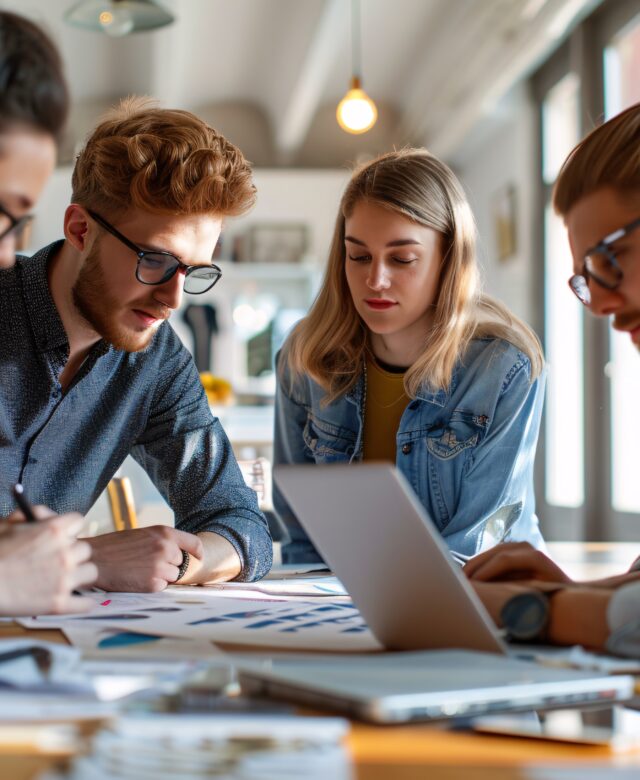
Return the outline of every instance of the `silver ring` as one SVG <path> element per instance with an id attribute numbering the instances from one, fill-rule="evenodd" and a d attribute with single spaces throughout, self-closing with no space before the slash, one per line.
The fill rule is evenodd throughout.
<path id="1" fill-rule="evenodd" d="M 188 552 L 183 550 L 182 553 L 182 561 L 178 569 L 178 575 L 175 581 L 173 582 L 177 582 L 185 575 L 189 565 L 190 560 L 190 556 Z"/>

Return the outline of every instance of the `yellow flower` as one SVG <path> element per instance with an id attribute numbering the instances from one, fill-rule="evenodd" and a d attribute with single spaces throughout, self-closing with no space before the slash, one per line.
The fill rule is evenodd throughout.
<path id="1" fill-rule="evenodd" d="M 230 382 L 220 377 L 215 376 L 208 372 L 201 372 L 200 378 L 210 404 L 218 404 L 231 403 L 233 399 L 233 390 Z"/>

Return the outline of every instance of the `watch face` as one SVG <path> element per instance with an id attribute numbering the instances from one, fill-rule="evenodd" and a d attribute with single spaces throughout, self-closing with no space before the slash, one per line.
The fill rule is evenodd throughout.
<path id="1" fill-rule="evenodd" d="M 518 641 L 533 641 L 541 639 L 546 629 L 549 617 L 549 603 L 547 597 L 541 593 L 534 591 L 515 595 L 506 602 L 501 611 L 501 619 L 510 639 Z"/>

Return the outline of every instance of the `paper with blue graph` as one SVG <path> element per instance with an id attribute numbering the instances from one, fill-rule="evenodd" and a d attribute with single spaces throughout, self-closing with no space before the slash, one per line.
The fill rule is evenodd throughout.
<path id="1" fill-rule="evenodd" d="M 261 593 L 258 598 L 247 597 L 245 592 L 237 591 L 231 596 L 209 588 L 172 589 L 161 593 L 152 594 L 104 593 L 89 593 L 96 605 L 92 611 L 84 615 L 46 616 L 20 622 L 30 627 L 67 629 L 75 627 L 94 627 L 96 633 L 108 630 L 144 634 L 152 636 L 188 638 L 213 642 L 341 652 L 360 652 L 381 649 L 358 611 L 347 597 L 341 596 L 310 600 L 286 599 Z"/>

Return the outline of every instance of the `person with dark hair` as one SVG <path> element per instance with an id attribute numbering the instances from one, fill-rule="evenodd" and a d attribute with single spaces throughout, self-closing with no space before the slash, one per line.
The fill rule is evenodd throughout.
<path id="1" fill-rule="evenodd" d="M 56 140 L 62 131 L 68 111 L 68 93 L 60 57 L 53 43 L 35 24 L 16 14 L 0 11 L 0 278 L 10 278 L 15 261 L 16 242 L 30 218 L 29 214 L 54 167 L 56 155 Z M 83 518 L 76 512 L 53 517 L 51 511 L 39 505 L 32 510 L 38 522 L 25 523 L 22 512 L 12 511 L 12 504 L 0 516 L 8 513 L 7 522 L 0 522 L 0 615 L 29 615 L 53 612 L 71 613 L 88 609 L 92 605 L 88 599 L 72 594 L 75 588 L 92 584 L 97 574 L 96 566 L 90 562 L 91 549 L 88 542 L 76 540 L 83 526 Z M 15 401 L 26 389 L 19 384 L 10 367 L 2 367 L 2 381 Z M 0 304 L 2 320 L 10 324 L 13 305 L 11 295 Z M 20 472 L 12 475 L 0 469 L 1 490 L 10 490 L 9 478 L 20 479 Z M 0 452 L 7 446 L 7 437 L 0 430 Z M 7 406 L 0 404 L 0 418 L 5 419 Z M 0 353 L 8 346 L 6 339 L 0 346 Z"/>
<path id="2" fill-rule="evenodd" d="M 31 218 L 30 212 L 54 168 L 56 157 L 56 144 L 64 127 L 69 107 L 69 97 L 60 56 L 54 44 L 42 30 L 29 20 L 15 14 L 2 11 L 0 15 L 0 269 L 9 267 L 14 264 L 16 244 Z"/>
<path id="3" fill-rule="evenodd" d="M 568 286 L 593 315 L 611 318 L 614 329 L 628 334 L 633 344 L 640 350 L 640 104 L 635 104 L 595 129 L 578 144 L 565 161 L 554 188 L 553 201 L 556 212 L 564 219 L 574 263 Z M 640 657 L 640 558 L 632 564 L 629 571 L 605 580 L 576 583 L 548 556 L 524 542 L 516 544 L 502 544 L 473 558 L 464 569 L 481 595 L 485 586 L 527 580 L 534 582 L 534 587 L 549 592 L 548 624 L 543 632 L 547 641 L 560 644 L 583 644 L 622 655 Z"/>
<path id="4" fill-rule="evenodd" d="M 0 280 L 0 310 L 12 306 L 11 320 L 0 320 L 0 439 L 0 472 L 23 482 L 33 501 L 49 505 L 54 512 L 88 511 L 129 453 L 145 469 L 174 512 L 175 528 L 160 525 L 101 535 L 87 540 L 98 571 L 97 585 L 109 591 L 159 591 L 174 582 L 197 584 L 215 580 L 253 580 L 265 575 L 272 563 L 271 538 L 254 491 L 246 485 L 220 422 L 212 416 L 193 360 L 166 320 L 180 305 L 183 294 L 204 294 L 222 275 L 211 259 L 225 218 L 245 213 L 256 200 L 251 168 L 238 148 L 190 112 L 157 108 L 152 101 L 131 97 L 100 121 L 77 158 L 72 178 L 72 201 L 64 215 L 64 238 L 17 262 Z M 0 483 L 0 517 L 12 509 L 12 497 Z M 15 386 L 26 388 L 20 398 L 15 397 Z"/>

